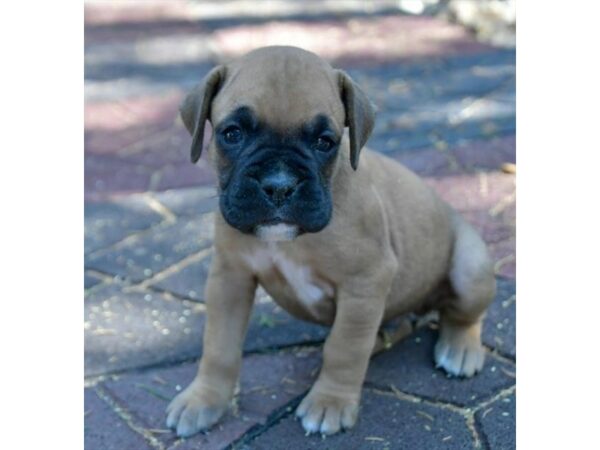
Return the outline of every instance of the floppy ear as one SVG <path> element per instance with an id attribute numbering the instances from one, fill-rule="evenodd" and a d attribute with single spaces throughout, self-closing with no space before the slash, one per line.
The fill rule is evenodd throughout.
<path id="1" fill-rule="evenodd" d="M 349 126 L 350 148 L 350 161 L 353 169 L 357 170 L 360 151 L 369 138 L 374 126 L 375 112 L 375 108 L 366 95 L 350 77 L 344 72 L 339 69 L 338 74 L 342 101 L 345 109 L 345 126 Z"/>
<path id="2" fill-rule="evenodd" d="M 193 89 L 187 96 L 180 107 L 180 112 L 183 122 L 193 138 L 191 148 L 191 162 L 196 163 L 201 155 L 203 144 L 204 128 L 206 120 L 209 118 L 212 101 L 223 81 L 225 77 L 225 66 L 218 66 L 210 71 L 205 77 L 200 84 Z"/>

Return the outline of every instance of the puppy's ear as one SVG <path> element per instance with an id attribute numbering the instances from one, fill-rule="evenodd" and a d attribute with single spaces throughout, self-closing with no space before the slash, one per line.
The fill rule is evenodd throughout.
<path id="1" fill-rule="evenodd" d="M 193 138 L 191 148 L 191 162 L 196 163 L 201 155 L 203 144 L 204 128 L 206 120 L 209 118 L 213 98 L 217 93 L 225 78 L 225 66 L 218 66 L 210 71 L 200 83 L 187 96 L 180 107 L 180 111 L 181 117 L 187 129 Z"/>
<path id="2" fill-rule="evenodd" d="M 360 151 L 367 141 L 374 127 L 375 113 L 375 107 L 360 88 L 345 72 L 338 70 L 339 81 L 341 97 L 345 110 L 345 126 L 349 126 L 350 148 L 350 161 L 353 169 L 357 170 Z"/>

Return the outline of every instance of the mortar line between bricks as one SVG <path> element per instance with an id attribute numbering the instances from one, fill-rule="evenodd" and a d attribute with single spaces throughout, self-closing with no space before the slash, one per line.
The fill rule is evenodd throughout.
<path id="1" fill-rule="evenodd" d="M 112 396 L 99 386 L 97 386 L 93 389 L 96 393 L 109 407 L 131 430 L 140 435 L 148 442 L 151 447 L 160 450 L 164 450 L 165 447 L 150 433 L 142 427 L 139 426 L 134 423 L 132 415 L 123 407 Z"/>
<path id="2" fill-rule="evenodd" d="M 491 356 L 501 362 L 506 363 L 514 367 L 516 366 L 516 359 L 513 357 L 493 347 L 488 347 L 488 346 L 484 344 L 483 346 L 484 346 L 490 355 Z"/>
<path id="3" fill-rule="evenodd" d="M 516 390 L 516 385 L 513 385 L 509 387 L 502 390 L 486 400 L 483 401 L 471 409 L 473 413 L 475 413 L 484 408 L 497 401 L 498 400 L 513 394 Z"/>
<path id="4" fill-rule="evenodd" d="M 99 271 L 95 269 L 85 269 L 85 271 L 93 270 L 93 271 L 103 275 L 103 279 L 102 281 L 87 289 L 84 289 L 84 299 L 95 292 L 100 290 L 109 285 L 114 284 L 119 282 L 114 281 L 115 275 L 104 272 Z"/>
<path id="5" fill-rule="evenodd" d="M 205 305 L 204 299 L 196 299 L 172 292 L 167 289 L 164 289 L 157 286 L 147 286 L 146 291 L 158 294 L 163 295 L 168 298 L 174 299 L 183 302 L 192 302 L 198 305 Z"/>
<path id="6" fill-rule="evenodd" d="M 109 252 L 113 250 L 117 250 L 121 247 L 126 245 L 130 242 L 144 235 L 161 228 L 165 228 L 177 222 L 177 216 L 148 192 L 141 193 L 142 198 L 152 210 L 161 216 L 163 220 L 144 229 L 136 231 L 113 243 L 106 246 L 91 251 L 84 254 L 85 258 L 94 258 L 98 256 Z M 199 217 L 209 213 L 199 214 Z"/>
<path id="7" fill-rule="evenodd" d="M 201 261 L 212 253 L 212 246 L 209 246 L 187 256 L 173 264 L 152 275 L 152 276 L 141 281 L 141 282 L 130 285 L 124 288 L 124 292 L 128 292 L 142 290 L 147 288 L 151 285 L 159 282 L 190 265 L 193 263 Z"/>
<path id="8" fill-rule="evenodd" d="M 151 287 L 147 289 L 138 291 L 133 291 L 131 292 L 147 293 L 151 293 L 161 295 L 165 298 L 163 299 L 169 301 L 181 302 L 186 306 L 192 308 L 195 312 L 199 312 L 204 313 L 206 310 L 205 303 L 200 301 L 186 298 L 166 290 L 155 289 Z M 185 305 L 186 301 L 190 305 Z"/>
<path id="9" fill-rule="evenodd" d="M 503 388 L 498 392 L 492 396 L 485 399 L 473 406 L 462 406 L 447 402 L 442 401 L 426 396 L 410 394 L 400 390 L 393 384 L 389 384 L 389 390 L 386 390 L 379 384 L 366 381 L 364 387 L 370 389 L 378 393 L 396 397 L 402 400 L 410 401 L 414 403 L 423 403 L 432 406 L 456 412 L 464 415 L 469 412 L 475 412 L 495 401 L 498 399 L 511 394 L 515 391 L 516 387 L 514 383 L 507 387 Z"/>
<path id="10" fill-rule="evenodd" d="M 450 411 L 460 414 L 464 416 L 466 414 L 468 407 L 463 407 L 449 403 L 444 402 L 426 397 L 423 397 L 401 391 L 392 384 L 390 384 L 390 391 L 382 389 L 381 385 L 374 384 L 370 382 L 364 382 L 364 388 L 372 391 L 378 394 L 394 397 L 403 401 L 414 403 L 420 403 Z"/>
<path id="11" fill-rule="evenodd" d="M 175 223 L 178 217 L 167 207 L 150 193 L 145 191 L 142 195 L 143 200 L 145 201 L 152 210 L 159 214 L 167 221 L 171 223 Z"/>
<path id="12" fill-rule="evenodd" d="M 461 407 L 448 403 L 432 400 L 403 392 L 391 385 L 392 392 L 385 391 L 375 387 L 370 387 L 370 390 L 381 395 L 392 396 L 402 401 L 405 401 L 413 403 L 422 403 L 429 406 L 453 412 L 460 415 L 464 420 L 473 440 L 474 446 L 477 449 L 481 448 L 481 440 L 475 425 L 475 410 L 469 407 Z"/>
<path id="13" fill-rule="evenodd" d="M 109 372 L 85 376 L 85 383 L 87 387 L 91 387 L 107 379 L 117 379 L 122 376 L 135 375 L 141 375 L 156 370 L 173 368 L 181 365 L 194 363 L 194 362 L 198 361 L 199 357 L 189 357 L 174 361 L 165 361 L 139 366 L 117 370 Z"/>
<path id="14" fill-rule="evenodd" d="M 464 416 L 466 426 L 471 434 L 473 440 L 474 448 L 479 450 L 482 446 L 482 440 L 477 429 L 475 420 L 475 416 L 473 412 L 467 412 Z"/>
<path id="15" fill-rule="evenodd" d="M 105 247 L 94 250 L 90 252 L 85 255 L 86 258 L 94 258 L 100 256 L 113 250 L 117 250 L 121 247 L 128 244 L 131 241 L 133 241 L 142 236 L 151 232 L 155 231 L 156 229 L 163 228 L 173 224 L 161 219 L 159 223 L 152 225 L 145 229 L 136 231 L 113 243 Z"/>
<path id="16" fill-rule="evenodd" d="M 506 264 L 512 261 L 516 261 L 516 255 L 513 253 L 511 253 L 495 262 L 493 270 L 494 270 L 494 274 L 497 276 L 500 272 L 502 268 Z M 510 238 L 508 239 L 502 240 L 498 242 L 492 243 L 492 245 L 501 243 L 502 242 L 507 242 L 511 239 Z"/>
<path id="17" fill-rule="evenodd" d="M 151 278 L 139 281 L 133 281 L 129 284 L 119 281 L 115 281 L 115 277 L 119 278 L 123 276 L 104 272 L 90 267 L 84 271 L 102 278 L 101 282 L 85 290 L 86 294 L 90 294 L 98 290 L 107 285 L 114 284 L 120 284 L 125 292 L 137 292 L 150 291 L 174 299 L 181 301 L 190 301 L 200 306 L 205 303 L 201 300 L 195 299 L 175 293 L 167 289 L 163 289 L 153 285 L 141 286 L 150 279 L 154 282 L 160 281 L 173 273 L 163 274 L 168 270 L 176 266 L 181 265 L 178 270 L 172 269 L 176 272 L 196 262 L 195 260 L 187 261 L 207 252 L 212 252 L 212 245 L 189 255 L 185 257 L 181 260 L 167 267 L 160 272 L 154 274 Z M 158 280 L 154 279 L 160 274 L 165 275 Z M 206 255 L 198 259 L 202 260 Z"/>
<path id="18" fill-rule="evenodd" d="M 103 373 L 89 375 L 84 377 L 84 383 L 86 387 L 93 387 L 98 383 L 110 378 L 117 378 L 123 376 L 145 374 L 154 370 L 167 369 L 186 364 L 198 363 L 202 355 L 188 357 L 178 360 L 173 360 L 160 362 L 134 367 Z M 266 355 L 275 354 L 282 351 L 288 351 L 314 349 L 322 345 L 324 340 L 315 340 L 313 341 L 307 341 L 300 344 L 294 344 L 284 345 L 262 349 L 257 349 L 243 352 L 243 357 L 258 355 Z"/>
<path id="19" fill-rule="evenodd" d="M 309 388 L 270 414 L 264 425 L 257 424 L 252 427 L 238 439 L 226 446 L 223 450 L 236 450 L 258 438 L 262 434 L 279 424 L 283 420 L 291 416 L 295 413 L 295 410 L 300 403 L 302 399 L 310 390 Z"/>
<path id="20" fill-rule="evenodd" d="M 123 275 L 105 272 L 98 269 L 90 268 L 86 268 L 84 272 L 94 272 L 97 274 L 101 274 L 103 278 L 101 282 L 85 290 L 85 296 L 86 298 L 90 295 L 102 289 L 107 286 L 112 285 L 118 285 L 124 288 L 129 286 L 128 282 Z M 174 297 L 177 297 L 169 292 L 165 292 L 165 294 L 170 294 Z M 187 299 L 180 299 L 183 300 L 189 300 Z"/>
<path id="21" fill-rule="evenodd" d="M 511 193 L 504 196 L 491 208 L 490 208 L 488 212 L 491 217 L 496 217 L 501 213 L 509 206 L 516 201 L 516 186 Z"/>
<path id="22" fill-rule="evenodd" d="M 478 448 L 482 446 L 486 449 L 491 448 L 486 435 L 482 430 L 478 432 L 478 425 L 475 419 L 475 414 L 482 409 L 499 400 L 510 395 L 516 391 L 516 385 L 510 387 L 502 390 L 492 397 L 482 402 L 473 408 L 468 409 L 467 416 L 465 416 L 467 422 L 467 426 L 474 437 L 476 437 L 479 444 Z"/>
<path id="23" fill-rule="evenodd" d="M 100 283 L 109 283 L 113 281 L 114 276 L 111 275 L 101 271 L 94 269 L 84 269 L 84 273 L 95 277 L 101 279 Z"/>
<path id="24" fill-rule="evenodd" d="M 191 301 L 199 305 L 203 305 L 203 302 L 174 293 L 166 289 L 162 289 L 152 286 L 139 287 L 149 279 L 135 280 L 127 280 L 126 276 L 112 273 L 104 272 L 95 268 L 85 268 L 84 272 L 94 272 L 102 275 L 102 281 L 88 289 L 85 290 L 86 296 L 91 294 L 100 289 L 108 285 L 115 284 L 121 285 L 124 292 L 144 292 L 144 289 L 157 293 L 182 301 Z M 183 261 L 198 255 L 206 251 L 211 251 L 212 245 L 187 256 L 159 272 L 152 277 L 153 279 L 158 275 L 179 264 Z M 193 260 L 179 268 L 182 269 L 193 263 Z"/>

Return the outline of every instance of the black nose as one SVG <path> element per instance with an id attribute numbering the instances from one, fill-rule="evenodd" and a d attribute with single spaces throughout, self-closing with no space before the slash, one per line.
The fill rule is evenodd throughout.
<path id="1" fill-rule="evenodd" d="M 261 188 L 268 199 L 273 203 L 277 205 L 281 205 L 292 196 L 296 189 L 298 182 L 296 178 L 291 175 L 284 172 L 276 172 L 278 173 L 271 174 L 262 179 L 261 184 Z"/>

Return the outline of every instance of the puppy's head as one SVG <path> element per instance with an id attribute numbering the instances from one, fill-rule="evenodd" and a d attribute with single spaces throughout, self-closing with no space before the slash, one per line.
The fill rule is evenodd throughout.
<path id="1" fill-rule="evenodd" d="M 214 131 L 208 149 L 218 174 L 221 212 L 227 222 L 242 232 L 254 234 L 264 240 L 290 240 L 303 233 L 320 231 L 329 223 L 332 214 L 331 183 L 339 164 L 350 164 L 355 170 L 358 166 L 359 154 L 374 126 L 374 108 L 361 90 L 344 72 L 334 69 L 314 54 L 292 47 L 268 47 L 255 51 L 232 63 L 214 68 L 186 98 L 181 107 L 182 120 L 193 137 L 191 153 L 193 163 L 199 159 L 202 150 L 205 121 L 210 120 Z M 342 139 L 347 126 L 349 130 L 348 139 Z"/>

